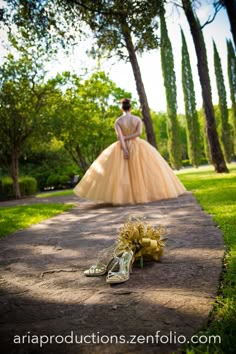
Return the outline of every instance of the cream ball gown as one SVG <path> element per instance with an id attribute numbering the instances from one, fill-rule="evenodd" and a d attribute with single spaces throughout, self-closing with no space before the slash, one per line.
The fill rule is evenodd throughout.
<path id="1" fill-rule="evenodd" d="M 185 192 L 185 188 L 176 176 L 168 164 L 156 149 L 143 139 L 139 137 L 125 141 L 129 151 L 129 159 L 124 159 L 122 147 L 119 141 L 115 142 L 105 149 L 91 165 L 81 180 L 74 189 L 75 194 L 83 198 L 95 201 L 109 203 L 116 205 L 144 203 L 177 197 Z M 135 133 L 137 125 L 129 124 L 129 118 L 132 114 L 126 113 L 127 119 L 122 121 L 120 127 L 124 136 Z"/>

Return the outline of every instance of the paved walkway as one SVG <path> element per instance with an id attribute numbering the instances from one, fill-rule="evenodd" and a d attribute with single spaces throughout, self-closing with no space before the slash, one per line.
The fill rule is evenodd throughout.
<path id="1" fill-rule="evenodd" d="M 204 213 L 190 192 L 179 198 L 135 206 L 114 207 L 86 202 L 78 202 L 78 198 L 72 200 L 77 200 L 77 205 L 70 211 L 36 225 L 26 230 L 17 232 L 0 241 L 1 297 L 0 331 L 1 339 L 1 349 L 3 353 L 64 353 L 68 354 L 87 353 L 165 353 L 180 352 L 176 337 L 183 335 L 188 339 L 205 324 L 217 291 L 218 281 L 221 270 L 224 247 L 221 234 L 209 215 Z M 94 263 L 98 251 L 112 244 L 116 238 L 118 229 L 128 216 L 135 215 L 145 216 L 150 225 L 162 225 L 167 227 L 169 237 L 162 263 L 149 262 L 145 264 L 144 269 L 134 268 L 129 281 L 123 284 L 109 285 L 105 283 L 105 276 L 94 278 L 86 278 L 82 271 Z M 26 344 L 32 339 L 36 342 L 39 335 L 69 336 L 73 332 L 74 337 L 67 337 L 66 341 L 71 342 L 82 335 L 95 335 L 84 339 L 98 344 L 44 344 L 41 349 L 37 344 L 11 345 L 13 335 L 26 335 L 25 340 Z M 140 344 L 114 344 L 117 338 L 111 337 L 113 344 L 100 344 L 108 339 L 110 335 L 121 336 L 119 340 L 140 341 Z M 158 330 L 160 336 L 172 336 L 172 344 L 152 343 L 152 339 L 157 342 L 155 335 Z M 142 344 L 144 336 L 148 336 L 148 344 Z M 71 197 L 58 200 L 69 202 Z M 162 341 L 167 341 L 166 337 L 162 337 Z M 63 337 L 56 337 L 59 342 Z"/>

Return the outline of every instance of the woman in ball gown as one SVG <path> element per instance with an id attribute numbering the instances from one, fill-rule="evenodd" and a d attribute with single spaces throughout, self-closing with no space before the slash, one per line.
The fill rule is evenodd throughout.
<path id="1" fill-rule="evenodd" d="M 174 173 L 168 164 L 154 147 L 144 140 L 139 138 L 142 130 L 142 122 L 140 118 L 131 114 L 131 105 L 129 99 L 122 99 L 122 106 L 123 115 L 116 120 L 115 125 L 118 141 L 112 144 L 102 152 L 89 168 L 81 180 L 74 189 L 75 194 L 83 198 L 95 201 L 109 203 L 116 205 L 144 203 L 177 197 L 185 192 L 186 190 Z"/>

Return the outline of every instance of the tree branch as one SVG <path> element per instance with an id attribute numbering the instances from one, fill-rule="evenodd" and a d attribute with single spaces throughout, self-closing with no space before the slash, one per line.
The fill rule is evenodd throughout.
<path id="1" fill-rule="evenodd" d="M 177 7 L 181 8 L 182 10 L 183 8 L 183 6 L 177 3 L 175 2 L 177 1 L 170 1 L 170 3 Z"/>
<path id="2" fill-rule="evenodd" d="M 207 21 L 202 25 L 201 26 L 200 28 L 202 29 L 207 25 L 213 22 L 217 14 L 221 9 L 223 6 L 222 4 L 218 2 L 219 3 L 215 3 L 214 5 L 215 7 L 215 11 L 211 19 L 210 16 Z"/>
<path id="3" fill-rule="evenodd" d="M 82 0 L 82 2 L 78 0 L 76 0 L 75 3 L 77 5 L 91 12 L 107 16 L 118 15 L 122 14 L 121 13 L 116 11 L 115 12 L 110 10 L 109 11 L 105 11 L 100 9 L 91 7 L 87 5 L 86 6 Z M 93 2 L 93 5 L 97 3 L 95 2 Z"/>

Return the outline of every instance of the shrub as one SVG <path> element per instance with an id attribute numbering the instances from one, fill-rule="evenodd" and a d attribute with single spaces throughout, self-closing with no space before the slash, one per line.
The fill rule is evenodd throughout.
<path id="1" fill-rule="evenodd" d="M 187 160 L 182 160 L 182 165 L 183 167 L 187 167 L 192 166 L 189 160 L 190 159 L 185 159 Z M 207 159 L 208 158 L 202 157 L 200 161 L 200 165 L 204 165 L 206 164 L 208 165 L 209 163 Z"/>
<path id="2" fill-rule="evenodd" d="M 183 167 L 187 167 L 191 166 L 190 162 L 187 158 L 186 160 L 182 160 L 182 165 Z"/>
<path id="3" fill-rule="evenodd" d="M 15 195 L 13 185 L 13 180 L 9 177 L 4 177 L 1 179 L 2 187 L 2 192 L 1 199 L 10 199 L 15 197 Z"/>
<path id="4" fill-rule="evenodd" d="M 67 186 L 68 182 L 70 179 L 71 178 L 66 175 L 61 175 L 63 176 L 60 176 L 59 182 L 60 180 L 60 184 L 63 188 L 63 186 Z"/>
<path id="5" fill-rule="evenodd" d="M 39 191 L 40 189 L 42 192 L 47 185 L 47 180 L 50 174 L 51 173 L 47 171 L 41 172 L 40 171 L 38 172 L 33 173 L 33 170 L 32 173 L 33 176 L 37 181 Z"/>
<path id="6" fill-rule="evenodd" d="M 37 180 L 35 178 L 31 177 L 21 177 L 20 180 L 20 188 L 22 195 L 23 195 L 27 196 L 36 194 L 37 190 Z"/>
<path id="7" fill-rule="evenodd" d="M 200 163 L 200 165 L 208 165 L 209 163 L 208 159 L 204 157 L 202 157 Z"/>
<path id="8" fill-rule="evenodd" d="M 70 179 L 70 176 L 64 174 L 64 175 L 55 174 L 51 174 L 47 179 L 46 184 L 47 187 L 54 187 L 54 189 L 68 188 Z"/>
<path id="9" fill-rule="evenodd" d="M 25 176 L 27 177 L 20 177 L 19 180 L 19 184 L 22 198 L 24 196 L 28 196 L 36 194 L 37 190 L 37 182 L 35 178 Z M 8 177 L 3 177 L 0 182 L 1 187 L 0 188 L 0 199 L 2 200 L 11 199 L 15 197 L 15 194 L 13 186 L 13 182 L 12 178 Z"/>
<path id="10" fill-rule="evenodd" d="M 57 188 L 59 186 L 60 182 L 60 176 L 57 174 L 52 174 L 47 178 L 46 185 L 46 186 L 51 187 Z"/>
<path id="11" fill-rule="evenodd" d="M 55 185 L 54 189 L 55 188 L 59 188 L 61 176 L 67 176 L 67 181 L 71 180 L 73 176 L 79 174 L 79 169 L 78 165 L 73 162 L 67 152 L 63 147 L 55 150 L 50 142 L 48 142 L 48 146 L 39 146 L 39 151 L 35 151 L 38 147 L 34 147 L 33 151 L 28 151 L 26 155 L 26 160 L 24 155 L 20 160 L 20 170 L 22 175 L 29 176 L 36 178 L 38 185 L 38 189 L 42 191 Z M 48 179 L 52 175 L 56 175 L 60 176 L 59 181 Z M 46 182 L 50 182 L 49 184 Z"/>

